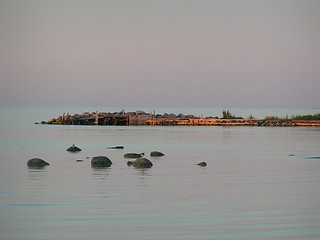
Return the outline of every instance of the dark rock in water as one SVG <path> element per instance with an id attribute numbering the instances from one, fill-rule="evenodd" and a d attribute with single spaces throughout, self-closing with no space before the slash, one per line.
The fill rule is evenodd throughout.
<path id="1" fill-rule="evenodd" d="M 68 151 L 73 152 L 77 152 L 82 150 L 74 145 L 73 145 L 66 150 Z"/>
<path id="2" fill-rule="evenodd" d="M 33 158 L 29 160 L 28 159 L 27 166 L 29 167 L 40 168 L 50 165 L 50 164 L 43 160 L 38 158 Z"/>
<path id="3" fill-rule="evenodd" d="M 84 160 L 79 159 L 77 160 L 75 161 L 77 162 L 82 162 Z"/>
<path id="4" fill-rule="evenodd" d="M 316 156 L 312 157 L 305 157 L 305 159 L 320 159 L 320 157 Z"/>
<path id="5" fill-rule="evenodd" d="M 201 162 L 196 165 L 198 165 L 202 167 L 208 166 L 207 165 L 207 163 L 205 162 Z"/>
<path id="6" fill-rule="evenodd" d="M 112 164 L 111 160 L 108 157 L 104 156 L 95 156 L 97 157 L 93 157 L 91 161 L 91 166 L 94 167 L 110 167 Z"/>
<path id="7" fill-rule="evenodd" d="M 113 147 L 108 147 L 108 149 L 124 149 L 124 147 L 122 146 L 117 146 Z"/>
<path id="8" fill-rule="evenodd" d="M 151 168 L 153 165 L 153 163 L 149 160 L 145 158 L 140 158 L 136 159 L 136 160 L 132 162 L 132 165 L 137 168 Z"/>
<path id="9" fill-rule="evenodd" d="M 163 156 L 166 155 L 161 152 L 157 151 L 152 151 L 150 154 L 150 156 Z"/>
<path id="10" fill-rule="evenodd" d="M 144 154 L 144 153 L 139 154 L 137 153 L 128 153 L 124 154 L 124 157 L 127 158 L 139 158 L 145 155 Z"/>

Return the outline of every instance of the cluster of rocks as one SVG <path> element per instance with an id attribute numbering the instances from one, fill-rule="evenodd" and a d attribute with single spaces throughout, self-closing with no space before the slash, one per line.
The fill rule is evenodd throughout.
<path id="1" fill-rule="evenodd" d="M 301 126 L 310 127 L 319 127 L 320 125 L 320 121 L 314 120 L 258 120 L 254 122 L 255 127 L 256 126 L 262 126 L 287 127 L 297 127 Z"/>
<path id="2" fill-rule="evenodd" d="M 181 113 L 177 114 L 171 113 L 157 114 L 156 115 L 154 111 L 149 113 L 143 112 L 145 111 L 138 110 L 134 112 L 126 112 L 122 110 L 118 112 L 85 112 L 80 114 L 76 113 L 72 115 L 68 113 L 63 113 L 63 115 L 51 119 L 47 121 L 41 121 L 40 124 L 47 124 L 70 125 L 146 125 L 146 121 L 152 119 L 173 119 L 196 118 L 195 116 L 190 114 L 186 115 Z M 38 122 L 35 123 L 38 124 Z"/>
<path id="3" fill-rule="evenodd" d="M 131 158 L 136 160 L 132 161 L 128 161 L 127 164 L 129 166 L 133 166 L 137 168 L 150 168 L 154 165 L 153 164 L 150 160 L 144 157 L 145 153 L 127 153 L 122 157 L 127 158 Z M 92 158 L 91 162 L 91 166 L 94 168 L 99 168 L 110 167 L 112 164 L 112 162 L 108 157 L 104 156 L 97 156 Z M 33 168 L 43 168 L 46 166 L 50 165 L 50 164 L 42 159 L 38 158 L 33 158 L 29 160 L 28 159 L 27 165 L 28 167 Z M 160 157 L 165 155 L 164 153 L 157 151 L 152 151 L 150 154 L 151 157 Z M 78 152 L 82 150 L 78 147 L 74 145 L 73 145 L 67 149 L 67 151 L 72 152 Z M 113 147 L 109 147 L 108 149 L 124 149 L 124 147 L 122 146 L 117 146 Z M 207 165 L 205 162 L 201 162 L 197 165 L 204 167 Z M 80 161 L 82 160 L 78 160 L 76 161 Z"/>
<path id="4" fill-rule="evenodd" d="M 149 168 L 153 166 L 153 164 L 150 160 L 143 157 L 144 155 L 144 153 L 139 154 L 137 153 L 127 153 L 123 155 L 125 156 L 123 157 L 128 158 L 136 158 L 136 160 L 134 161 L 128 161 L 127 164 L 129 166 L 133 166 L 139 168 Z M 151 158 L 152 157 L 160 157 L 165 155 L 161 152 L 157 151 L 154 151 L 150 153 Z"/>

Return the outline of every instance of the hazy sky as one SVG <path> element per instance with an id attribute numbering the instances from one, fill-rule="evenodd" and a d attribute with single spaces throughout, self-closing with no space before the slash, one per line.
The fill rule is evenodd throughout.
<path id="1" fill-rule="evenodd" d="M 306 107 L 320 107 L 320 1 L 316 0 L 178 0 L 0 0 L 0 105 L 88 106 L 133 107 Z"/>

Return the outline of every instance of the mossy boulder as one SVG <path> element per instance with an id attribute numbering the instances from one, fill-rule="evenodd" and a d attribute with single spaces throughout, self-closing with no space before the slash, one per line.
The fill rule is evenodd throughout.
<path id="1" fill-rule="evenodd" d="M 67 149 L 67 151 L 72 152 L 77 152 L 82 150 L 74 145 L 73 145 Z"/>
<path id="2" fill-rule="evenodd" d="M 91 161 L 91 166 L 94 167 L 110 167 L 112 164 L 111 160 L 108 157 L 104 156 L 95 156 L 97 157 L 93 157 Z"/>
<path id="3" fill-rule="evenodd" d="M 143 156 L 145 154 L 131 153 L 128 153 L 124 154 L 124 157 L 127 158 L 139 158 Z"/>
<path id="4" fill-rule="evenodd" d="M 207 165 L 207 163 L 205 162 L 201 162 L 196 165 L 198 165 L 202 167 L 208 166 Z"/>
<path id="5" fill-rule="evenodd" d="M 157 151 L 152 151 L 150 154 L 150 156 L 154 157 L 158 157 L 166 155 L 165 154 L 161 152 Z"/>
<path id="6" fill-rule="evenodd" d="M 33 158 L 29 160 L 28 159 L 27 165 L 28 167 L 37 168 L 42 168 L 46 166 L 50 165 L 50 164 L 43 160 L 39 158 Z"/>
<path id="7" fill-rule="evenodd" d="M 149 160 L 145 158 L 141 158 L 143 157 L 139 158 L 132 162 L 132 165 L 137 168 L 151 168 L 153 165 L 153 163 Z"/>

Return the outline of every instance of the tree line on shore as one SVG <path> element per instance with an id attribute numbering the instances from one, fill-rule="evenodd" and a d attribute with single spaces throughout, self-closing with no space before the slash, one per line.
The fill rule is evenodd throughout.
<path id="1" fill-rule="evenodd" d="M 287 121 L 300 120 L 304 121 L 302 120 L 320 120 L 320 113 L 316 113 L 318 114 L 310 115 L 293 115 L 290 117 L 286 116 L 285 118 L 281 118 L 274 116 L 268 116 L 264 119 L 269 120 L 278 120 Z"/>
<path id="2" fill-rule="evenodd" d="M 287 116 L 283 118 L 275 116 L 267 116 L 263 119 L 266 120 L 272 120 L 287 121 L 302 120 L 300 121 L 309 120 L 320 120 L 320 113 L 317 113 L 317 114 L 310 115 L 312 114 L 306 115 L 293 115 L 290 117 Z M 221 118 L 226 119 L 243 119 L 243 117 L 238 117 L 230 113 L 232 112 L 225 110 L 222 113 L 223 117 Z M 252 115 L 251 115 L 247 118 L 249 119 L 253 119 L 256 118 Z"/>

